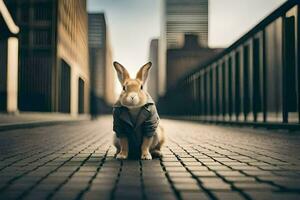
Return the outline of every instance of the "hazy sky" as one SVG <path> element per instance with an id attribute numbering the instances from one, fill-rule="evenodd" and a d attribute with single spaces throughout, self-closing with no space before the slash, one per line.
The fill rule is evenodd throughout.
<path id="1" fill-rule="evenodd" d="M 151 39 L 159 37 L 160 31 L 160 0 L 88 0 L 88 10 L 91 12 L 105 12 L 111 37 L 111 41 L 113 50 L 113 58 L 126 66 L 129 70 L 130 74 L 134 75 L 139 67 L 148 61 L 149 44 Z M 209 0 L 209 45 L 212 47 L 225 47 L 231 44 L 272 11 L 287 0 Z"/>

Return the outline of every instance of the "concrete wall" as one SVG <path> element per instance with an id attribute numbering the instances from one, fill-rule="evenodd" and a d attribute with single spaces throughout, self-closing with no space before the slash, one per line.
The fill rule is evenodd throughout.
<path id="1" fill-rule="evenodd" d="M 71 98 L 70 109 L 72 115 L 78 115 L 78 93 L 79 89 L 78 82 L 80 77 L 84 82 L 84 111 L 85 113 L 89 112 L 89 99 L 90 81 L 89 68 L 88 61 L 89 63 L 88 46 L 88 32 L 87 23 L 88 23 L 86 7 L 86 0 L 58 0 L 58 8 L 57 41 L 57 68 L 59 68 L 61 64 L 61 60 L 64 60 L 71 68 Z"/>

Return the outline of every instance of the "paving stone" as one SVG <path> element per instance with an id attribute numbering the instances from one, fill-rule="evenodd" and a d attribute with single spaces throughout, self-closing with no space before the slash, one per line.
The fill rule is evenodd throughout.
<path id="1" fill-rule="evenodd" d="M 93 184 L 112 184 L 116 182 L 116 179 L 111 177 L 112 178 L 96 178 L 92 180 Z"/>
<path id="2" fill-rule="evenodd" d="M 178 162 L 178 159 L 175 160 L 177 161 L 168 162 L 170 161 L 166 162 L 163 161 L 162 164 L 165 166 L 175 167 L 182 166 L 181 163 Z"/>
<path id="3" fill-rule="evenodd" d="M 152 193 L 148 194 L 148 192 L 146 195 L 147 199 L 152 200 L 176 200 L 177 198 L 174 194 L 170 193 Z"/>
<path id="4" fill-rule="evenodd" d="M 259 170 L 259 168 L 258 167 L 245 165 L 246 166 L 233 166 L 231 167 L 235 170 Z"/>
<path id="5" fill-rule="evenodd" d="M 195 171 L 206 171 L 209 169 L 205 166 L 191 166 L 187 165 L 186 167 L 190 170 L 194 172 Z"/>
<path id="6" fill-rule="evenodd" d="M 294 193 L 278 192 L 274 192 L 256 191 L 247 191 L 246 193 L 251 197 L 255 199 L 256 200 L 281 200 L 285 199 L 292 200 L 299 200 L 300 198 L 300 194 L 298 193 Z"/>
<path id="7" fill-rule="evenodd" d="M 68 191 L 63 190 L 56 192 L 52 197 L 51 199 L 56 200 L 71 199 L 75 199 L 78 195 L 80 191 Z"/>
<path id="8" fill-rule="evenodd" d="M 7 190 L 3 192 L 2 191 L 0 198 L 1 196 L 1 199 L 9 200 L 14 199 L 16 199 L 20 197 L 20 195 L 24 192 L 20 190 L 15 191 L 13 190 Z"/>
<path id="9" fill-rule="evenodd" d="M 27 195 L 27 196 L 22 199 L 26 200 L 39 199 L 46 199 L 47 197 L 51 192 L 52 191 L 47 191 L 41 190 L 43 191 L 35 190 L 37 191 L 33 191 L 28 194 Z"/>
<path id="10" fill-rule="evenodd" d="M 191 166 L 189 167 L 197 166 L 195 167 L 200 166 L 202 165 L 200 162 L 196 161 L 186 162 L 187 161 L 184 162 L 185 166 Z"/>
<path id="11" fill-rule="evenodd" d="M 186 168 L 182 167 L 184 166 L 180 166 L 178 167 L 166 167 L 166 170 L 169 172 L 186 172 L 187 171 Z"/>
<path id="12" fill-rule="evenodd" d="M 218 174 L 222 176 L 228 177 L 229 176 L 246 176 L 238 171 L 217 171 Z"/>
<path id="13" fill-rule="evenodd" d="M 159 186 L 157 185 L 153 186 L 145 185 L 144 192 L 147 194 L 152 194 L 159 193 L 163 194 L 168 193 L 173 193 L 173 191 L 171 187 L 167 185 L 163 186 Z"/>
<path id="14" fill-rule="evenodd" d="M 221 178 L 217 177 L 202 177 L 198 179 L 203 183 L 213 183 L 220 182 L 224 182 Z"/>
<path id="15" fill-rule="evenodd" d="M 234 183 L 234 185 L 238 188 L 245 190 L 273 190 L 277 189 L 277 188 L 271 185 L 263 183 L 254 183 L 250 182 L 252 183 Z"/>
<path id="16" fill-rule="evenodd" d="M 146 186 L 161 186 L 165 185 L 169 186 L 169 182 L 166 177 L 158 177 L 160 178 L 146 179 L 144 177 L 143 182 L 143 184 Z M 179 178 L 181 178 L 180 176 Z"/>
<path id="17" fill-rule="evenodd" d="M 248 175 L 253 176 L 274 176 L 274 174 L 268 171 L 256 170 L 250 170 L 252 171 L 246 170 L 244 170 L 242 171 Z"/>
<path id="18" fill-rule="evenodd" d="M 94 183 L 90 186 L 89 190 L 92 191 L 109 191 L 113 190 L 114 186 L 115 188 L 115 183 L 103 184 Z"/>
<path id="19" fill-rule="evenodd" d="M 233 128 L 218 126 L 209 126 L 195 123 L 167 120 L 163 120 L 168 139 L 166 144 L 162 149 L 164 158 L 147 161 L 139 161 L 133 160 L 119 161 L 114 158 L 115 150 L 111 145 L 111 117 L 101 117 L 98 121 L 82 122 L 75 124 L 64 124 L 46 127 L 5 131 L 0 133 L 0 199 L 45 199 L 50 196 L 54 199 L 113 199 L 141 199 L 146 198 L 151 200 L 196 199 L 242 199 L 246 196 L 252 199 L 299 199 L 300 163 L 298 153 L 300 149 L 300 135 L 270 132 L 248 129 Z"/>
<path id="20" fill-rule="evenodd" d="M 211 171 L 210 171 L 206 170 L 208 171 L 193 171 L 193 173 L 195 176 L 202 177 L 216 177 L 216 173 L 215 173 Z"/>
<path id="21" fill-rule="evenodd" d="M 191 177 L 191 174 L 187 172 L 168 172 L 169 176 L 172 177 Z"/>
<path id="22" fill-rule="evenodd" d="M 224 182 L 205 182 L 203 183 L 203 187 L 204 187 L 210 190 L 231 190 L 231 186 L 228 184 Z"/>
<path id="23" fill-rule="evenodd" d="M 199 189 L 199 185 L 196 183 L 174 183 L 174 187 L 178 190 L 183 191 L 198 191 Z"/>
<path id="24" fill-rule="evenodd" d="M 174 177 L 171 179 L 173 183 L 188 183 L 186 184 L 191 183 L 197 183 L 197 180 L 193 178 L 186 178 L 178 177 Z"/>
<path id="25" fill-rule="evenodd" d="M 43 191 L 52 191 L 56 189 L 58 185 L 57 183 L 51 183 L 45 182 L 41 182 L 41 183 L 35 186 L 34 190 Z"/>
<path id="26" fill-rule="evenodd" d="M 185 191 L 184 192 L 180 192 L 182 199 L 193 200 L 208 200 L 212 199 L 204 192 L 200 191 L 195 192 Z"/>
<path id="27" fill-rule="evenodd" d="M 143 173 L 144 180 L 145 179 L 157 178 L 155 179 L 159 178 L 163 178 L 167 175 L 164 175 L 167 173 L 160 171 L 159 172 L 153 173 Z"/>
<path id="28" fill-rule="evenodd" d="M 212 170 L 223 171 L 229 171 L 233 170 L 228 167 L 221 165 L 219 166 L 210 166 L 208 167 Z"/>
<path id="29" fill-rule="evenodd" d="M 142 199 L 143 197 L 142 193 L 140 189 L 138 190 L 119 190 L 117 189 L 114 194 L 114 198 L 117 199 Z M 139 188 L 134 188 L 137 189 Z"/>
<path id="30" fill-rule="evenodd" d="M 86 177 L 90 177 L 94 175 L 95 173 L 95 171 L 82 171 L 80 170 L 76 172 L 73 176 L 76 177 L 82 177 L 80 176 Z"/>
<path id="31" fill-rule="evenodd" d="M 236 182 L 254 182 L 257 180 L 253 177 L 241 176 L 228 176 L 224 177 L 227 181 Z"/>
<path id="32" fill-rule="evenodd" d="M 111 195 L 110 192 L 104 191 L 89 191 L 85 193 L 82 199 L 89 200 L 100 200 L 98 199 L 105 200 L 109 200 L 111 199 Z"/>
<path id="33" fill-rule="evenodd" d="M 245 199 L 240 193 L 231 191 L 227 192 L 221 191 L 214 191 L 212 192 L 218 199 L 227 200 L 243 200 Z"/>

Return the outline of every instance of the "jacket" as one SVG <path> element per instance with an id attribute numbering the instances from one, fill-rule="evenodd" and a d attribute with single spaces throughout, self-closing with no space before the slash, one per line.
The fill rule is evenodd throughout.
<path id="1" fill-rule="evenodd" d="M 155 135 L 159 122 L 159 118 L 156 107 L 153 100 L 148 95 L 147 102 L 141 109 L 137 117 L 136 123 L 132 121 L 128 108 L 122 106 L 119 100 L 113 107 L 113 129 L 117 136 L 118 137 L 127 137 L 129 142 L 129 148 L 136 148 L 140 149 L 142 143 L 143 137 L 151 137 Z"/>

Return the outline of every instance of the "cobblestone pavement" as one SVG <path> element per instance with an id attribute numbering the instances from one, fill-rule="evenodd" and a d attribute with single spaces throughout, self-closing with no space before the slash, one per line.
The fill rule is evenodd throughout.
<path id="1" fill-rule="evenodd" d="M 111 128 L 112 124 L 110 116 L 91 122 L 81 122 L 77 124 L 71 124 L 13 130 L 0 132 L 0 199 L 126 199 L 198 199 L 228 199 L 232 200 L 245 199 L 300 199 L 300 134 L 276 131 L 269 131 L 245 128 L 233 128 L 169 120 L 162 120 L 168 136 L 168 142 L 163 150 L 164 157 L 160 160 L 142 161 L 119 161 L 114 159 L 115 148 L 111 146 L 112 133 Z"/>

